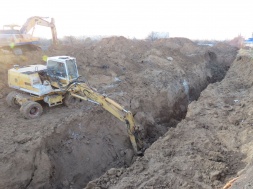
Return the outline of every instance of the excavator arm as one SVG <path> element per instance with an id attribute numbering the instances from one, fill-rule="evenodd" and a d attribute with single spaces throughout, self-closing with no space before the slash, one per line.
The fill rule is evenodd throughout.
<path id="1" fill-rule="evenodd" d="M 25 24 L 21 27 L 20 32 L 22 34 L 27 34 L 31 29 L 35 27 L 35 25 L 39 25 L 47 27 L 49 27 L 51 28 L 53 44 L 56 45 L 57 43 L 57 34 L 55 24 L 54 18 L 51 18 L 51 22 L 49 22 L 43 17 L 33 16 L 35 17 L 32 17 L 28 18 Z"/>
<path id="2" fill-rule="evenodd" d="M 73 97 L 78 98 L 84 100 L 93 102 L 100 105 L 120 120 L 126 124 L 127 128 L 127 130 L 131 143 L 136 154 L 141 154 L 142 143 L 139 135 L 139 131 L 136 126 L 134 120 L 133 116 L 131 112 L 126 110 L 120 105 L 111 99 L 100 94 L 95 91 L 91 88 L 85 83 L 82 83 L 76 82 L 72 84 L 68 87 L 69 94 L 70 93 Z"/>

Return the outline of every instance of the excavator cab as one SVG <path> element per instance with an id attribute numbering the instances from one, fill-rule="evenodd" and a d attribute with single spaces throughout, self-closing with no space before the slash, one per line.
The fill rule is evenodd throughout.
<path id="1" fill-rule="evenodd" d="M 66 56 L 58 56 L 56 57 L 52 57 L 48 58 L 47 63 L 47 73 L 51 80 L 53 86 L 58 88 L 63 87 L 67 85 L 71 82 L 75 80 L 79 77 L 76 63 L 76 59 L 72 57 Z"/>

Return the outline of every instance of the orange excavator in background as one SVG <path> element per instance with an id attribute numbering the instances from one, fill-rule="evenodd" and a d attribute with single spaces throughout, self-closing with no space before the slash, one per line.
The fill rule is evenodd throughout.
<path id="1" fill-rule="evenodd" d="M 51 22 L 50 22 L 46 20 L 48 18 L 44 17 L 41 17 L 36 16 L 28 18 L 24 25 L 19 29 L 17 29 L 18 25 L 5 25 L 3 26 L 3 30 L 0 30 L 0 48 L 10 50 L 8 49 L 13 49 L 15 54 L 15 49 L 18 49 L 19 51 L 25 47 L 29 47 L 29 49 L 38 49 L 39 38 L 35 37 L 33 37 L 33 32 L 35 28 L 36 25 L 39 25 L 51 28 L 52 38 L 53 45 L 56 46 L 57 44 L 57 35 L 55 23 L 54 18 L 51 18 Z M 32 30 L 31 35 L 29 32 Z"/>

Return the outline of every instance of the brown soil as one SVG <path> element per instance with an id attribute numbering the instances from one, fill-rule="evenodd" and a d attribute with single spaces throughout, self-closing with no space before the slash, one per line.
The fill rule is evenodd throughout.
<path id="1" fill-rule="evenodd" d="M 252 157 L 253 153 L 252 148 L 252 144 L 253 138 L 251 134 L 253 131 L 251 114 L 253 98 L 252 93 L 252 77 L 253 65 L 252 55 L 243 55 L 239 54 L 222 82 L 211 84 L 202 92 L 198 101 L 193 101 L 188 107 L 186 118 L 179 123 L 176 128 L 170 128 L 168 132 L 161 138 L 151 145 L 142 158 L 137 159 L 133 165 L 125 169 L 110 169 L 100 178 L 89 183 L 87 188 L 95 188 L 95 186 L 102 188 L 184 188 L 188 189 L 193 188 L 207 189 L 220 188 L 235 177 L 239 178 L 232 184 L 231 189 L 246 188 L 252 188 Z"/>
<path id="2" fill-rule="evenodd" d="M 89 43 L 65 46 L 45 52 L 32 52 L 19 56 L 8 54 L 1 54 L 0 113 L 0 188 L 84 188 L 88 182 L 102 175 L 102 177 L 89 183 L 88 188 L 149 188 L 153 187 L 158 188 L 216 188 L 221 186 L 230 179 L 240 170 L 250 163 L 250 127 L 250 118 L 246 116 L 250 113 L 250 83 L 251 74 L 250 59 L 243 57 L 237 58 L 226 77 L 221 83 L 209 84 L 222 80 L 237 54 L 237 49 L 228 45 L 221 43 L 213 47 L 202 47 L 185 38 L 173 38 L 150 43 L 145 41 L 129 40 L 123 37 L 110 37 L 93 44 Z M 88 103 L 81 104 L 79 108 L 72 109 L 62 106 L 50 108 L 43 104 L 44 112 L 40 118 L 35 120 L 27 120 L 22 117 L 18 109 L 11 108 L 6 105 L 4 97 L 12 90 L 7 87 L 7 70 L 15 64 L 21 65 L 43 63 L 43 55 L 51 56 L 60 55 L 70 55 L 77 58 L 79 70 L 79 74 L 84 76 L 86 80 L 100 92 L 106 94 L 132 112 L 139 124 L 143 126 L 145 131 L 145 154 L 142 158 L 133 156 L 133 152 L 123 123 L 118 120 L 98 106 Z M 186 118 L 180 122 L 187 114 Z"/>

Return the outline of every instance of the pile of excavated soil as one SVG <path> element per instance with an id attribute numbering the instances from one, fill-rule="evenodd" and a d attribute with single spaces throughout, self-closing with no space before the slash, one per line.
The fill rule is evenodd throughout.
<path id="1" fill-rule="evenodd" d="M 73 109 L 61 106 L 50 108 L 43 104 L 44 112 L 42 116 L 35 120 L 27 120 L 22 117 L 18 109 L 7 107 L 4 97 L 0 99 L 0 141 L 0 188 L 82 188 L 90 181 L 102 175 L 110 168 L 122 168 L 122 171 L 114 170 L 108 174 L 116 178 L 110 181 L 111 177 L 103 178 L 96 182 L 99 186 L 108 187 L 115 182 L 115 188 L 125 187 L 120 182 L 128 173 L 137 178 L 132 178 L 134 183 L 144 183 L 140 173 L 149 166 L 155 166 L 159 172 L 164 165 L 162 159 L 156 164 L 156 158 L 160 158 L 161 153 L 171 158 L 180 151 L 182 155 L 176 162 L 176 156 L 173 166 L 169 160 L 164 161 L 173 167 L 165 169 L 161 181 L 170 171 L 175 170 L 170 176 L 176 179 L 176 175 L 181 172 L 177 165 L 187 163 L 182 169 L 192 170 L 196 168 L 191 174 L 197 172 L 201 167 L 194 166 L 194 155 L 189 147 L 196 143 L 202 145 L 205 136 L 196 137 L 193 123 L 186 127 L 180 125 L 176 128 L 172 128 L 185 116 L 188 104 L 199 97 L 200 93 L 208 84 L 221 80 L 235 58 L 238 49 L 224 44 L 212 47 L 198 46 L 188 39 L 176 38 L 160 40 L 153 44 L 145 41 L 129 40 L 123 37 L 113 37 L 103 39 L 95 44 L 81 44 L 70 46 L 64 46 L 44 52 L 31 52 L 20 56 L 6 55 L 5 61 L 1 60 L 0 64 L 4 66 L 1 72 L 1 86 L 0 93 L 5 97 L 10 90 L 7 86 L 7 70 L 15 64 L 21 65 L 43 63 L 42 56 L 70 55 L 77 58 L 79 73 L 93 86 L 97 88 L 100 93 L 104 93 L 127 109 L 132 111 L 137 122 L 143 127 L 145 135 L 145 145 L 147 149 L 143 158 L 138 158 L 132 167 L 126 169 L 135 159 L 126 131 L 125 125 L 100 107 L 89 103 L 83 103 L 79 108 Z M 174 141 L 168 144 L 173 148 L 161 145 L 158 150 L 154 150 L 158 141 L 148 149 L 150 144 L 169 131 Z M 242 158 L 241 153 L 225 153 L 227 149 L 223 149 L 226 156 Z M 214 163 L 206 164 L 202 161 L 206 168 L 213 166 L 218 170 L 223 167 Z M 189 137 L 196 142 L 183 147 L 183 142 Z M 192 161 L 184 159 L 183 153 L 189 148 L 190 149 L 187 157 L 192 155 Z M 220 148 L 218 142 L 210 145 L 214 152 Z M 237 169 L 236 165 L 233 170 L 227 171 L 232 175 Z M 144 177 L 156 173 L 151 171 L 149 175 L 143 172 Z M 192 169 L 188 169 L 187 164 L 192 165 Z M 209 148 L 207 140 L 206 150 Z M 140 177 L 140 182 L 135 180 Z M 186 129 L 180 132 L 180 128 Z M 162 148 L 168 149 L 163 152 Z M 196 151 L 200 150 L 196 146 Z M 185 131 L 185 135 L 181 134 Z"/>
<path id="2" fill-rule="evenodd" d="M 100 178 L 89 183 L 87 188 L 93 188 L 97 187 L 104 188 L 183 188 L 205 189 L 222 188 L 229 181 L 234 178 L 239 177 L 232 185 L 231 189 L 246 188 L 252 188 L 253 182 L 252 170 L 253 156 L 253 150 L 252 146 L 253 138 L 253 121 L 252 117 L 253 111 L 253 65 L 252 54 L 242 55 L 239 54 L 233 63 L 225 78 L 220 82 L 214 84 L 210 84 L 201 94 L 198 100 L 191 103 L 188 108 L 186 118 L 178 124 L 176 128 L 170 128 L 166 134 L 154 143 L 145 152 L 144 156 L 137 159 L 133 165 L 125 169 L 110 169 Z"/>

